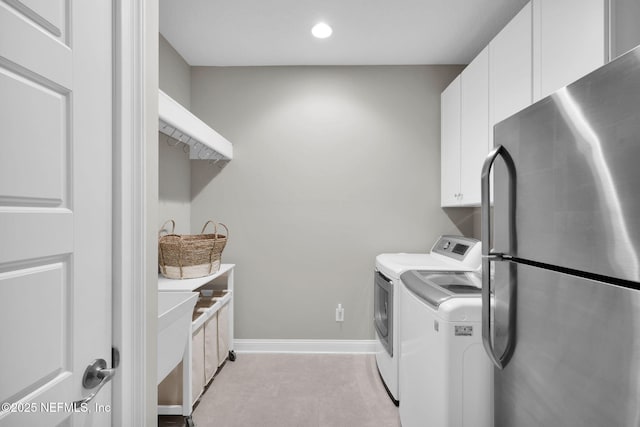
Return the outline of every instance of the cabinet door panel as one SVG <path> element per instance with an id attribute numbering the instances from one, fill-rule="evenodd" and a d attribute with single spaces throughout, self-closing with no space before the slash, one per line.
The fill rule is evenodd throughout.
<path id="1" fill-rule="evenodd" d="M 458 77 L 442 92 L 441 99 L 441 206 L 453 206 L 459 204 L 456 196 L 460 191 L 460 128 L 461 124 L 460 117 L 460 77 Z"/>
<path id="2" fill-rule="evenodd" d="M 532 97 L 532 7 L 529 2 L 491 42 L 489 46 L 489 124 L 489 148 L 493 148 L 493 126 L 531 104 Z"/>
<path id="3" fill-rule="evenodd" d="M 614 59 L 624 53 L 640 44 L 640 25 L 637 24 L 640 22 L 640 1 L 636 0 L 611 0 L 611 6 L 611 59 Z"/>
<path id="4" fill-rule="evenodd" d="M 606 0 L 533 0 L 534 26 L 534 102 L 573 82 L 604 64 L 607 57 L 606 34 L 607 26 Z"/>
<path id="5" fill-rule="evenodd" d="M 488 82 L 489 62 L 488 47 L 486 47 L 469 65 L 461 74 L 461 159 L 460 163 L 461 171 L 461 196 L 459 200 L 461 205 L 480 205 L 480 177 L 482 164 L 488 152 L 489 122 L 488 112 L 489 108 L 489 86 Z"/>

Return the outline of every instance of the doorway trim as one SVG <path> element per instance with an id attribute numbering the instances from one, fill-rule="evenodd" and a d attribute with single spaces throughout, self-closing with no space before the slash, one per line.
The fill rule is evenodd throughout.
<path id="1" fill-rule="evenodd" d="M 157 308 L 157 268 L 154 261 L 157 248 L 155 229 L 158 194 L 157 162 L 158 34 L 158 0 L 114 0 L 113 5 L 113 85 L 113 250 L 113 345 L 118 348 L 120 355 L 119 369 L 113 385 L 113 425 L 132 426 L 157 426 L 156 338 Z"/>

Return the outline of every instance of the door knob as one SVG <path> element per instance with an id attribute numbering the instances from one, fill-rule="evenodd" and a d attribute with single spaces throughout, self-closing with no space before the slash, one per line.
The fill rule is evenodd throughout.
<path id="1" fill-rule="evenodd" d="M 74 408 L 80 408 L 83 404 L 87 404 L 94 398 L 104 385 L 110 381 L 114 377 L 116 372 L 116 368 L 107 369 L 107 362 L 103 359 L 96 359 L 89 365 L 88 365 L 84 373 L 83 380 L 83 387 L 86 389 L 92 389 L 97 387 L 97 389 L 86 397 L 80 400 L 74 402 Z"/>

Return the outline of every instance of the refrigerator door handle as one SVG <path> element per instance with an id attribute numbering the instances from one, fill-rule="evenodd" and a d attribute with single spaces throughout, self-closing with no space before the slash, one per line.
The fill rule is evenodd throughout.
<path id="1" fill-rule="evenodd" d="M 508 172 L 509 181 L 508 185 L 509 191 L 508 205 L 509 251 L 515 250 L 515 231 L 513 230 L 515 214 L 515 167 L 512 159 L 504 147 L 499 144 L 487 157 L 483 165 L 481 175 L 481 210 L 482 224 L 481 228 L 482 248 L 482 335 L 484 347 L 489 357 L 495 366 L 500 369 L 504 368 L 513 351 L 514 333 L 511 329 L 511 321 L 508 326 L 509 330 L 507 336 L 508 341 L 505 352 L 501 356 L 496 355 L 492 340 L 493 333 L 491 323 L 491 261 L 499 261 L 512 259 L 511 255 L 490 251 L 491 239 L 490 194 L 490 173 L 495 161 L 499 156 L 503 158 Z"/>
<path id="2" fill-rule="evenodd" d="M 483 344 L 486 352 L 492 362 L 497 368 L 502 369 L 504 366 L 499 356 L 496 355 L 493 346 L 492 338 L 491 315 L 491 293 L 489 288 L 490 284 L 489 274 L 490 264 L 490 259 L 487 257 L 483 257 L 482 262 L 483 276 L 482 283 L 482 334 Z"/>

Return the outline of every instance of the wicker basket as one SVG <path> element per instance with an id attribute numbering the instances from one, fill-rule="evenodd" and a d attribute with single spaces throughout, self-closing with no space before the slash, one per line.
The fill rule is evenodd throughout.
<path id="1" fill-rule="evenodd" d="M 172 223 L 172 232 L 168 234 L 159 236 L 159 251 L 158 258 L 161 275 L 171 279 L 185 279 L 203 277 L 214 273 L 219 270 L 221 261 L 221 254 L 228 240 L 229 231 L 226 225 L 209 220 L 204 224 L 200 235 L 180 235 L 174 234 L 175 228 L 175 220 L 169 220 L 163 224 L 160 233 L 164 230 L 168 223 Z M 204 234 L 205 230 L 209 224 L 214 224 L 214 234 Z M 224 227 L 226 234 L 218 234 L 218 226 Z"/>

